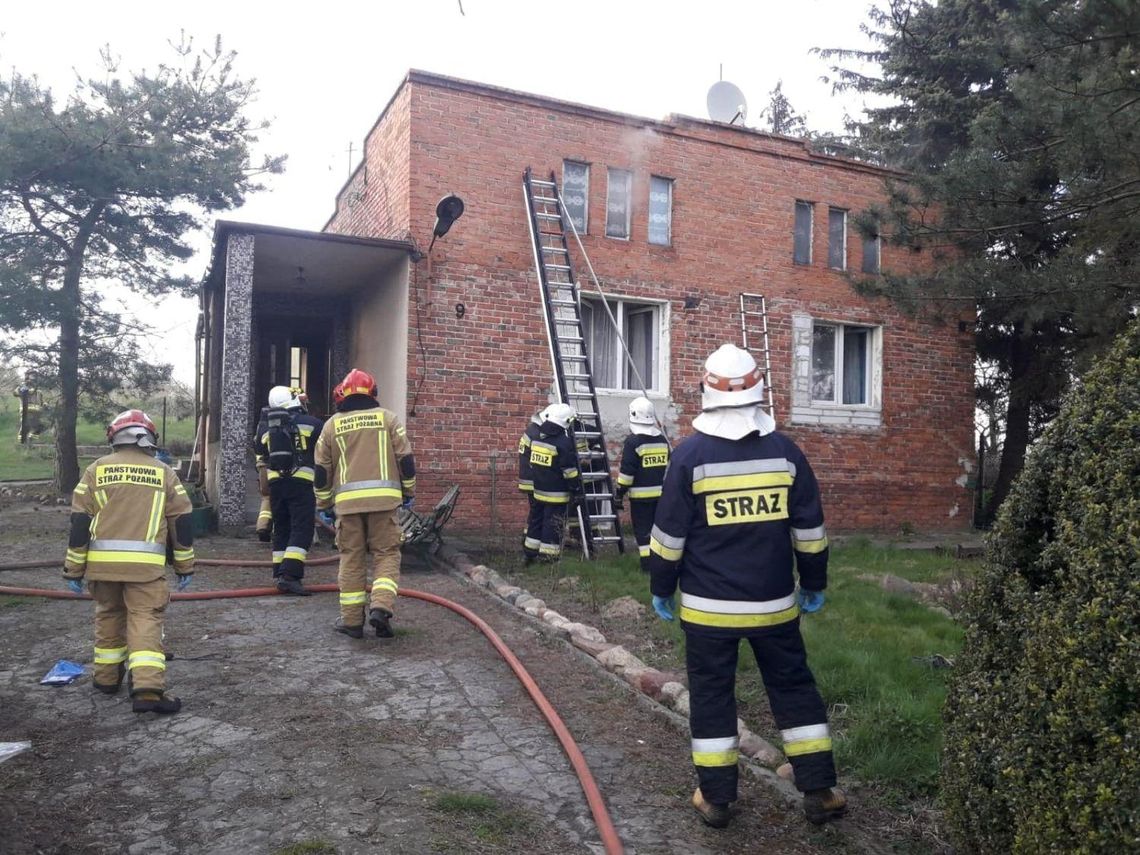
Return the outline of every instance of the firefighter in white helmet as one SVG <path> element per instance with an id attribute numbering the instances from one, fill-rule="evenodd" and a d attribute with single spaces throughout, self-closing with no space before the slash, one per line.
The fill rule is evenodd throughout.
<path id="1" fill-rule="evenodd" d="M 648 571 L 650 535 L 665 473 L 669 461 L 670 447 L 659 428 L 653 403 L 646 397 L 640 396 L 631 401 L 629 407 L 630 433 L 624 442 L 617 483 L 617 498 L 619 502 L 628 494 L 630 502 L 630 513 L 642 569 Z"/>
<path id="2" fill-rule="evenodd" d="M 530 531 L 530 522 L 535 505 L 533 473 L 530 461 L 531 443 L 539 437 L 541 426 L 546 419 L 546 408 L 533 415 L 520 438 L 518 446 L 518 489 L 526 495 L 528 500 L 528 527 L 524 532 L 524 549 L 538 550 L 540 539 L 541 517 L 537 517 L 538 526 L 534 531 Z"/>
<path id="3" fill-rule="evenodd" d="M 157 434 L 153 421 L 139 409 L 120 413 L 108 427 L 107 436 L 113 452 L 91 463 L 73 492 L 70 534 L 63 575 L 74 593 L 82 593 L 82 580 L 86 578 L 95 607 L 94 688 L 106 694 L 116 694 L 127 671 L 134 712 L 177 713 L 182 701 L 165 692 L 166 659 L 162 643 L 164 613 L 170 596 L 163 569 L 172 562 L 181 592 L 190 584 L 194 566 L 192 505 L 175 471 L 155 457 Z"/>
<path id="4" fill-rule="evenodd" d="M 556 560 L 561 554 L 566 515 L 571 503 L 580 501 L 583 489 L 576 447 L 568 432 L 571 424 L 576 417 L 574 409 L 566 404 L 553 404 L 545 412 L 545 419 L 539 429 L 539 436 L 531 442 L 529 460 L 534 484 L 533 499 L 527 525 L 527 538 L 524 544 L 524 556 L 528 563 L 537 559 Z"/>
<path id="5" fill-rule="evenodd" d="M 305 405 L 307 400 L 302 389 L 276 385 L 270 390 L 267 401 L 268 405 L 258 426 L 255 447 L 267 477 L 272 517 L 273 575 L 277 589 L 286 595 L 309 596 L 302 583 L 308 551 L 312 544 L 316 514 L 316 501 L 314 491 L 315 467 L 315 447 L 323 425 L 321 420 L 307 414 Z"/>
<path id="6" fill-rule="evenodd" d="M 700 782 L 692 801 L 706 823 L 723 828 L 730 820 L 728 805 L 737 798 L 738 737 L 734 687 L 740 638 L 747 638 L 759 665 L 786 755 L 791 760 L 807 819 L 816 825 L 843 814 L 847 804 L 836 780 L 826 709 L 808 665 L 799 627 L 800 611 L 815 612 L 823 605 L 827 576 L 828 546 L 818 484 L 805 456 L 791 439 L 775 430 L 774 420 L 763 408 L 763 377 L 750 353 L 727 343 L 707 358 L 702 386 L 702 412 L 692 423 L 697 432 L 677 445 L 667 472 L 650 541 L 651 587 L 655 611 L 664 619 L 673 620 L 675 589 L 680 585 L 680 621 L 685 632 L 693 760 Z M 798 571 L 800 586 L 797 592 L 794 571 Z"/>

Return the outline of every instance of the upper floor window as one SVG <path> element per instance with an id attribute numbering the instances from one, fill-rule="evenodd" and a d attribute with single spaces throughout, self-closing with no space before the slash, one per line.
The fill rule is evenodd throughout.
<path id="1" fill-rule="evenodd" d="M 831 207 L 829 211 L 828 232 L 828 266 L 833 269 L 845 271 L 847 264 L 846 256 L 847 252 L 846 240 L 847 210 Z"/>
<path id="2" fill-rule="evenodd" d="M 600 299 L 583 297 L 581 301 L 582 326 L 595 387 L 614 390 L 641 390 L 638 371 L 648 390 L 662 391 L 662 378 L 665 372 L 664 319 L 664 307 L 660 304 L 617 299 L 608 299 L 608 305 L 621 331 L 637 371 L 633 369 L 622 350 L 620 341 Z"/>
<path id="3" fill-rule="evenodd" d="M 666 246 L 671 245 L 671 220 L 672 214 L 673 180 L 658 176 L 650 176 L 648 216 L 648 240 L 650 244 Z"/>
<path id="4" fill-rule="evenodd" d="M 862 272 L 870 274 L 876 274 L 880 273 L 881 260 L 881 237 L 876 233 L 875 235 L 863 238 L 863 247 Z"/>
<path id="5" fill-rule="evenodd" d="M 811 265 L 812 257 L 812 233 L 813 203 L 804 201 L 796 201 L 795 206 L 794 233 L 794 262 L 798 264 Z"/>
<path id="6" fill-rule="evenodd" d="M 579 234 L 587 234 L 588 228 L 589 164 L 568 160 L 563 160 L 563 166 L 562 197 L 566 213 L 570 218 L 575 228 Z"/>
<path id="7" fill-rule="evenodd" d="M 608 238 L 630 239 L 632 177 L 632 173 L 628 170 L 609 168 L 608 173 L 606 225 L 605 233 Z"/>

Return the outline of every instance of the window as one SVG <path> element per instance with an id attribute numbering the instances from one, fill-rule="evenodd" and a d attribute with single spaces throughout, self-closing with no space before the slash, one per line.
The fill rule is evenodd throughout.
<path id="1" fill-rule="evenodd" d="M 630 235 L 632 173 L 627 170 L 608 168 L 606 237 L 628 239 Z"/>
<path id="2" fill-rule="evenodd" d="M 812 263 L 812 232 L 813 204 L 805 201 L 796 201 L 795 206 L 794 237 L 794 263 L 807 265 Z"/>
<path id="3" fill-rule="evenodd" d="M 666 246 L 671 245 L 671 222 L 672 210 L 673 180 L 657 176 L 651 176 L 650 181 L 648 215 L 648 240 L 650 244 Z"/>
<path id="4" fill-rule="evenodd" d="M 829 211 L 828 234 L 829 239 L 828 248 L 828 266 L 833 269 L 840 270 L 846 270 L 846 232 L 847 210 L 832 207 Z"/>
<path id="5" fill-rule="evenodd" d="M 290 347 L 290 381 L 289 386 L 297 388 L 305 388 L 307 384 L 307 348 L 299 347 Z"/>
<path id="6" fill-rule="evenodd" d="M 588 229 L 588 202 L 589 180 L 589 165 L 585 163 L 567 160 L 563 160 L 563 176 L 562 197 L 566 212 L 572 221 L 575 228 L 579 234 L 586 234 Z"/>
<path id="7" fill-rule="evenodd" d="M 623 336 L 633 362 L 645 383 L 647 390 L 663 391 L 662 386 L 664 345 L 663 340 L 663 308 L 660 304 L 611 299 L 607 302 Z M 595 386 L 599 388 L 640 390 L 641 386 L 636 373 L 623 353 L 619 339 L 600 299 L 583 298 L 581 302 L 583 334 L 585 339 Z"/>
<path id="8" fill-rule="evenodd" d="M 880 273 L 880 262 L 881 242 L 879 234 L 876 234 L 872 236 L 863 238 L 863 248 L 862 273 L 875 274 Z"/>
<path id="9" fill-rule="evenodd" d="M 811 365 L 811 402 L 850 405 L 868 405 L 871 400 L 870 387 L 873 329 L 866 327 L 815 323 L 812 332 Z"/>

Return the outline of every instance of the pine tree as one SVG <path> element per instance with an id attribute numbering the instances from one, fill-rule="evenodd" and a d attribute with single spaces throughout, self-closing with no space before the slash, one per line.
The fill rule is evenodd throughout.
<path id="1" fill-rule="evenodd" d="M 776 86 L 769 94 L 769 101 L 766 107 L 760 112 L 760 118 L 766 120 L 766 130 L 776 134 L 805 137 L 809 134 L 805 118 L 798 114 L 782 90 L 782 80 L 778 80 Z"/>
<path id="2" fill-rule="evenodd" d="M 259 187 L 256 175 L 282 170 L 283 158 L 267 158 L 255 168 L 250 151 L 260 129 L 246 115 L 255 87 L 233 73 L 234 53 L 224 50 L 219 39 L 210 50 L 197 50 L 186 40 L 174 46 L 176 63 L 151 73 L 121 74 L 108 49 L 104 49 L 105 78 L 78 83 L 63 105 L 33 77 L 16 74 L 0 84 L 0 290 L 0 330 L 12 336 L 6 349 L 58 383 L 59 405 L 56 416 L 56 479 L 59 490 L 70 490 L 79 477 L 75 434 L 81 377 L 92 392 L 126 381 L 143 388 L 158 372 L 140 360 L 133 335 L 140 330 L 105 307 L 100 290 L 111 281 L 150 299 L 168 293 L 192 294 L 191 280 L 170 274 L 172 264 L 192 256 L 189 238 L 201 225 L 200 214 L 234 208 Z M 43 334 L 44 345 L 36 345 L 35 330 Z"/>
<path id="3" fill-rule="evenodd" d="M 854 131 L 879 160 L 911 172 L 912 180 L 890 184 L 889 204 L 860 218 L 861 228 L 914 251 L 927 251 L 936 263 L 920 275 L 887 275 L 858 283 L 864 293 L 883 295 L 915 311 L 940 312 L 952 317 L 975 308 L 978 361 L 994 371 L 985 396 L 1004 402 L 1002 459 L 990 512 L 1005 498 L 1031 443 L 1057 411 L 1058 401 L 1076 373 L 1119 331 L 1140 302 L 1140 157 L 1140 5 L 1129 0 L 1077 3 L 1048 0 L 892 0 L 874 11 L 864 30 L 876 45 L 869 51 L 833 50 L 820 53 L 838 60 L 836 87 L 884 97 L 888 105 L 872 108 Z M 858 70 L 868 64 L 880 70 L 877 76 Z"/>

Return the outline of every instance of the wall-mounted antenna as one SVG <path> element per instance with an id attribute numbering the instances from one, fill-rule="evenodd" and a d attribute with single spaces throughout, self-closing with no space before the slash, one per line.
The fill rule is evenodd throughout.
<path id="1" fill-rule="evenodd" d="M 712 85 L 708 91 L 706 101 L 709 116 L 713 121 L 731 124 L 739 124 L 743 125 L 747 117 L 747 104 L 743 92 L 731 82 L 720 80 Z"/>

